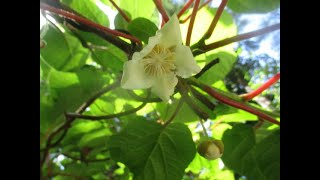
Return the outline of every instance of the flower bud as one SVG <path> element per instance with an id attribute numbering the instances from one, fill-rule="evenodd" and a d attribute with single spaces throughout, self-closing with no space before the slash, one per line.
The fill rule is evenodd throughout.
<path id="1" fill-rule="evenodd" d="M 210 139 L 212 140 L 205 140 L 201 142 L 198 146 L 197 150 L 200 155 L 209 160 L 214 160 L 221 157 L 223 153 L 224 149 L 224 145 L 223 145 L 222 141 L 218 140 L 214 140 Z"/>

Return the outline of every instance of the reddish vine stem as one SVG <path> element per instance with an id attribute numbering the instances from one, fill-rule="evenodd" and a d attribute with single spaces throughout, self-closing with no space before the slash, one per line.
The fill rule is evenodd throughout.
<path id="1" fill-rule="evenodd" d="M 246 105 L 239 102 L 233 100 L 227 97 L 220 94 L 210 87 L 206 85 L 205 85 L 201 88 L 211 96 L 215 98 L 221 102 L 229 105 L 246 111 L 256 115 L 261 118 L 266 120 L 274 124 L 280 125 L 280 122 L 279 122 L 271 117 L 251 107 L 247 106 Z"/>
<path id="2" fill-rule="evenodd" d="M 229 0 L 222 0 L 221 4 L 220 4 L 212 21 L 204 37 L 204 39 L 208 39 L 212 34 L 219 20 L 226 5 L 228 1 Z"/>
<path id="3" fill-rule="evenodd" d="M 166 22 L 170 19 L 169 18 L 163 6 L 162 5 L 161 1 L 159 0 L 153 0 L 153 1 L 155 4 L 162 17 L 163 21 Z"/>
<path id="4" fill-rule="evenodd" d="M 251 113 L 256 115 L 261 118 L 270 122 L 274 124 L 276 124 L 280 126 L 280 122 L 278 121 L 266 114 L 253 107 L 251 107 L 241 102 L 236 101 L 226 96 L 219 93 L 215 90 L 209 86 L 205 84 L 196 82 L 195 81 L 191 81 L 189 82 L 198 87 L 207 93 L 214 98 L 223 103 L 234 107 Z"/>
<path id="5" fill-rule="evenodd" d="M 271 86 L 275 83 L 280 79 L 280 72 L 279 72 L 267 81 L 261 86 L 255 90 L 247 94 L 241 95 L 239 96 L 243 98 L 243 100 L 247 101 L 252 99 L 263 92 L 265 90 Z"/>
<path id="6" fill-rule="evenodd" d="M 179 12 L 177 15 L 178 19 L 179 19 L 184 12 L 190 7 L 194 0 L 190 0 L 187 2 L 186 3 L 183 7 Z"/>
<path id="7" fill-rule="evenodd" d="M 199 7 L 197 11 L 198 11 L 205 6 L 211 2 L 213 0 L 208 0 L 201 5 Z M 188 16 L 188 17 L 183 20 L 180 20 L 180 23 L 184 23 L 188 20 L 190 19 L 191 15 Z"/>
<path id="8" fill-rule="evenodd" d="M 197 12 L 199 6 L 200 0 L 196 0 L 195 2 L 191 16 L 190 22 L 188 28 L 186 40 L 186 46 L 189 46 L 190 45 L 190 41 L 192 32 L 195 19 Z"/>
<path id="9" fill-rule="evenodd" d="M 125 20 L 129 23 L 131 22 L 131 20 L 126 14 L 113 0 L 109 0 L 112 4 L 118 11 Z"/>
<path id="10" fill-rule="evenodd" d="M 165 23 L 164 18 L 162 18 L 161 21 L 161 27 L 163 27 Z M 162 2 L 162 0 L 158 0 L 160 1 L 161 4 Z"/>
<path id="11" fill-rule="evenodd" d="M 247 39 L 257 36 L 259 36 L 270 32 L 275 31 L 280 29 L 280 23 L 278 23 L 264 28 L 246 33 L 238 35 L 228 38 L 206 45 L 198 47 L 200 45 L 198 43 L 190 48 L 195 49 L 197 49 L 192 55 L 196 56 L 211 50 L 224 46 L 234 42 L 236 42 Z M 199 48 L 198 50 L 197 48 Z"/>
<path id="12" fill-rule="evenodd" d="M 135 37 L 132 36 L 115 30 L 110 29 L 101 25 L 91 21 L 87 19 L 76 15 L 64 10 L 55 8 L 46 4 L 42 3 L 40 3 L 40 8 L 44 10 L 46 10 L 65 17 L 66 18 L 82 23 L 89 26 L 94 27 L 102 31 L 113 35 L 122 37 L 133 41 L 141 45 L 142 45 L 141 41 Z"/>

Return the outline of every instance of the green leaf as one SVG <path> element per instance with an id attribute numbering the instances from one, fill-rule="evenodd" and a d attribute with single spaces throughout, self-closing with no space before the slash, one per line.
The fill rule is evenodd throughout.
<path id="1" fill-rule="evenodd" d="M 115 113 L 115 103 L 113 102 L 108 101 L 103 99 L 104 98 L 98 98 L 90 107 L 90 113 L 97 116 L 100 115 L 112 114 Z"/>
<path id="2" fill-rule="evenodd" d="M 100 37 L 92 33 L 84 32 L 79 32 L 79 35 L 85 40 L 89 43 L 93 45 L 92 47 L 91 56 L 93 60 L 104 68 L 109 70 L 115 73 L 122 71 L 124 62 L 127 61 L 127 56 L 122 50 L 106 41 Z"/>
<path id="3" fill-rule="evenodd" d="M 95 147 L 104 146 L 106 143 L 108 137 L 112 134 L 110 130 L 105 127 L 102 129 L 96 130 L 86 134 L 81 138 L 78 144 L 79 147 Z"/>
<path id="4" fill-rule="evenodd" d="M 65 137 L 62 141 L 62 143 L 63 145 L 74 144 L 74 143 L 79 141 L 82 137 L 84 135 L 94 130 L 101 128 L 102 125 L 101 122 L 84 120 L 78 120 L 74 122 L 73 122 L 72 126 Z"/>
<path id="5" fill-rule="evenodd" d="M 185 101 L 174 118 L 174 122 L 182 122 L 182 123 L 198 121 L 200 119 L 198 115 L 193 111 Z M 172 104 L 164 103 L 166 102 L 161 102 L 156 104 L 156 108 L 160 115 L 161 119 L 166 120 L 168 120 L 172 115 L 175 111 L 177 106 L 180 99 L 172 99 Z M 216 117 L 216 113 L 203 104 L 195 98 L 192 96 L 190 97 L 196 106 L 204 112 L 208 114 L 210 119 L 215 119 Z"/>
<path id="6" fill-rule="evenodd" d="M 260 1 L 252 0 L 229 0 L 227 4 L 228 8 L 229 8 L 233 11 L 239 13 L 266 13 L 271 11 L 279 7 L 280 5 L 280 0 L 258 0 Z"/>
<path id="7" fill-rule="evenodd" d="M 226 75 L 230 72 L 236 60 L 237 55 L 234 51 L 234 45 L 232 42 L 231 44 L 209 51 L 201 55 L 195 57 L 198 64 L 203 67 L 204 65 L 217 58 L 219 58 L 219 63 L 215 65 L 209 70 L 200 77 L 200 81 L 201 80 L 209 85 L 211 85 L 220 80 L 223 80 Z M 231 14 L 224 10 L 210 38 L 205 41 L 206 44 L 208 44 L 228 38 L 237 35 L 237 27 Z M 191 40 L 191 45 L 197 43 L 203 36 L 206 33 L 217 10 L 218 9 L 210 9 L 206 7 L 199 10 L 196 17 L 193 29 Z M 187 33 L 190 20 L 185 23 L 180 25 L 183 39 L 187 36 Z M 188 14 L 192 12 L 190 10 Z"/>
<path id="8" fill-rule="evenodd" d="M 219 164 L 220 159 L 210 161 L 204 158 L 197 153 L 195 157 L 186 170 L 186 172 L 192 171 L 191 172 L 194 174 L 198 174 L 199 179 L 218 180 L 234 180 L 234 176 L 232 172 L 229 170 L 220 169 Z"/>
<path id="9" fill-rule="evenodd" d="M 61 172 L 71 174 L 78 176 L 90 176 L 106 170 L 105 164 L 107 163 L 103 162 L 96 162 L 94 163 L 90 163 L 86 164 L 82 163 L 72 163 L 64 165 L 65 170 Z"/>
<path id="10" fill-rule="evenodd" d="M 100 9 L 98 7 L 95 0 L 62 0 L 61 2 L 72 8 L 72 9 L 76 11 L 87 18 L 99 24 L 104 26 L 109 27 L 109 22 L 107 14 L 106 14 Z"/>
<path id="11" fill-rule="evenodd" d="M 49 26 L 48 30 L 43 38 L 47 43 L 46 47 L 41 49 L 40 53 L 43 59 L 48 64 L 57 70 L 64 71 L 75 71 L 84 65 L 86 61 L 89 56 L 89 51 L 83 47 L 79 40 L 69 33 L 67 32 L 62 32 L 56 28 Z"/>
<path id="12" fill-rule="evenodd" d="M 246 176 L 250 180 L 273 180 L 280 179 L 280 129 L 274 132 L 256 144 L 253 128 L 247 125 L 236 125 L 230 130 L 225 131 L 225 133 L 222 139 L 225 147 L 224 152 L 222 159 L 226 166 L 237 172 L 242 175 Z"/>
<path id="13" fill-rule="evenodd" d="M 211 127 L 212 137 L 215 139 L 221 140 L 225 131 L 232 128 L 232 126 L 226 123 L 221 123 L 217 125 L 215 124 L 214 123 Z M 217 121 L 213 122 L 216 123 L 217 123 Z"/>
<path id="14" fill-rule="evenodd" d="M 157 26 L 152 22 L 149 20 L 145 18 L 136 18 L 128 25 L 128 29 L 130 33 L 142 40 L 144 43 L 148 43 L 149 36 L 150 37 L 155 35 L 157 30 L 158 30 Z"/>
<path id="15" fill-rule="evenodd" d="M 233 16 L 226 11 L 223 11 L 223 12 L 210 38 L 206 40 L 206 44 L 208 44 L 214 42 L 233 36 L 237 35 L 237 27 L 233 19 Z M 192 36 L 191 39 L 191 45 L 197 42 L 201 39 L 208 29 L 215 14 L 217 10 L 216 8 L 213 9 L 205 7 L 200 9 L 197 13 L 197 15 L 194 23 Z M 186 23 L 182 24 L 180 24 L 182 37 L 184 40 L 187 35 L 188 28 L 190 20 L 190 18 Z M 214 52 L 223 51 L 233 51 L 233 44 L 232 44 L 216 49 L 219 50 Z M 188 14 L 185 15 L 191 14 L 192 9 L 191 9 Z"/>
<path id="16" fill-rule="evenodd" d="M 210 85 L 211 85 L 220 80 L 223 80 L 228 73 L 232 70 L 233 66 L 236 61 L 236 57 L 235 54 L 223 51 L 221 51 L 219 52 L 210 54 L 205 56 L 205 61 L 208 63 L 213 60 L 217 58 L 219 58 L 219 62 L 220 63 L 216 64 L 203 74 L 199 79 L 204 82 Z"/>
<path id="17" fill-rule="evenodd" d="M 218 160 L 216 160 L 210 161 L 204 158 L 197 153 L 193 160 L 189 165 L 187 169 L 186 168 L 187 172 L 189 169 L 192 173 L 197 174 L 198 174 L 203 170 L 209 170 L 214 172 L 217 171 L 218 167 L 217 169 L 218 164 Z"/>
<path id="18" fill-rule="evenodd" d="M 191 122 L 199 120 L 199 118 L 193 111 L 186 103 L 185 104 L 184 102 L 179 111 L 175 117 L 174 122 Z M 178 104 L 178 100 L 174 100 L 172 104 L 168 104 L 164 102 L 157 103 L 156 106 L 157 109 L 160 115 L 161 119 L 166 120 L 168 120 L 172 115 L 176 109 L 176 108 Z"/>
<path id="19" fill-rule="evenodd" d="M 103 67 L 110 70 L 114 73 L 118 73 L 118 72 L 122 71 L 124 62 L 127 60 L 127 55 L 126 57 L 125 53 L 115 46 L 111 45 L 110 45 L 104 49 L 94 49 L 93 52 L 92 56 L 93 60 L 99 64 Z"/>
<path id="20" fill-rule="evenodd" d="M 184 170 L 192 160 L 196 152 L 194 143 L 193 142 L 190 130 L 184 124 L 176 123 L 172 123 L 165 128 L 157 123 L 144 120 L 132 119 L 123 131 L 117 135 L 112 136 L 108 144 L 110 147 L 111 156 L 115 161 L 119 161 L 125 164 L 135 175 L 135 179 L 147 180 L 151 179 L 160 180 L 166 179 L 175 180 L 180 180 L 184 174 Z"/>
<path id="21" fill-rule="evenodd" d="M 125 10 L 131 14 L 133 19 L 140 17 L 148 18 L 149 19 L 152 15 L 156 9 L 153 1 L 133 0 L 121 0 L 120 3 L 118 3 L 121 9 Z"/>
<path id="22" fill-rule="evenodd" d="M 266 137 L 271 134 L 275 131 L 280 129 L 281 128 L 277 125 L 271 123 L 267 121 L 264 121 L 262 126 L 257 129 L 255 133 L 256 133 L 256 139 L 257 143 L 258 143 Z"/>
<path id="23" fill-rule="evenodd" d="M 257 121 L 258 119 L 256 115 L 250 113 L 243 110 L 239 109 L 223 104 L 218 104 L 214 110 L 214 111 L 217 115 L 216 120 L 220 120 L 224 122 L 236 122 L 253 121 Z"/>
<path id="24" fill-rule="evenodd" d="M 66 112 L 74 112 L 82 103 L 86 101 L 91 97 L 105 85 L 107 84 L 110 79 L 107 75 L 104 75 L 94 69 L 87 67 L 88 68 L 83 68 L 75 73 L 57 71 L 52 69 L 45 84 L 42 86 L 40 86 L 41 97 L 40 102 L 40 123 L 42 127 L 41 129 L 44 130 L 54 123 L 59 123 L 64 120 L 63 113 Z"/>
<path id="25" fill-rule="evenodd" d="M 115 15 L 114 24 L 116 29 L 128 30 L 128 24 L 129 24 L 123 17 L 120 13 L 117 13 L 116 17 Z M 131 16 L 130 13 L 124 10 L 123 11 L 131 20 Z"/>

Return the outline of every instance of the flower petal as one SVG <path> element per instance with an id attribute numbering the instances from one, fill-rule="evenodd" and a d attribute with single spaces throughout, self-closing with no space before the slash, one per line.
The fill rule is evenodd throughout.
<path id="1" fill-rule="evenodd" d="M 178 82 L 178 80 L 174 73 L 167 74 L 167 75 L 155 78 L 151 89 L 152 93 L 153 93 L 166 102 L 170 99 L 170 96 L 174 93 L 174 89 Z"/>
<path id="2" fill-rule="evenodd" d="M 152 78 L 151 78 L 146 74 L 145 73 L 143 64 L 142 64 L 137 61 L 129 61 L 124 63 L 124 69 L 121 82 L 121 87 L 127 89 L 143 89 L 150 88 L 152 85 Z"/>
<path id="3" fill-rule="evenodd" d="M 133 62 L 134 61 L 138 61 L 142 59 L 144 57 L 151 52 L 155 45 L 159 44 L 160 40 L 162 35 L 160 34 L 156 34 L 155 36 L 149 37 L 148 44 L 139 52 L 135 52 L 132 57 Z"/>
<path id="4" fill-rule="evenodd" d="M 161 45 L 165 48 L 168 48 L 174 46 L 181 45 L 182 43 L 180 27 L 178 18 L 177 17 L 175 13 L 170 19 L 157 33 L 161 34 L 160 45 Z"/>
<path id="5" fill-rule="evenodd" d="M 175 53 L 176 59 L 175 63 L 176 67 L 176 71 L 177 75 L 183 78 L 187 78 L 191 76 L 196 73 L 200 72 L 201 70 L 201 69 L 197 64 L 195 60 L 189 47 L 182 45 L 178 46 L 177 46 L 175 50 L 176 50 L 176 55 Z"/>

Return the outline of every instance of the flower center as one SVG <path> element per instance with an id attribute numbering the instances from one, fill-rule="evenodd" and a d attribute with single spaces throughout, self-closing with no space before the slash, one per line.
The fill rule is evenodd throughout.
<path id="1" fill-rule="evenodd" d="M 175 58 L 174 59 L 175 54 L 172 49 L 173 48 L 164 48 L 158 45 L 156 45 L 149 54 L 145 56 L 142 60 L 142 62 L 144 66 L 145 73 L 151 76 L 155 76 L 158 77 L 162 75 L 167 74 L 175 70 L 176 66 L 175 68 L 174 62 Z"/>

